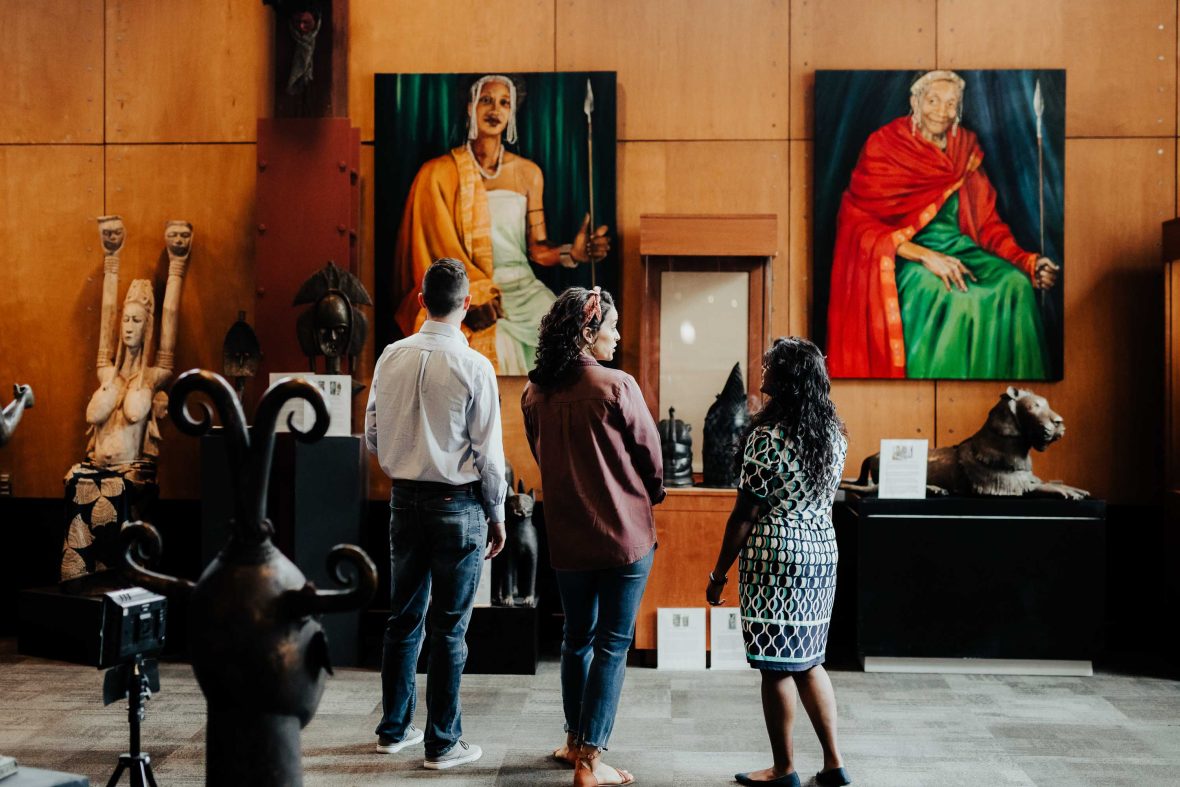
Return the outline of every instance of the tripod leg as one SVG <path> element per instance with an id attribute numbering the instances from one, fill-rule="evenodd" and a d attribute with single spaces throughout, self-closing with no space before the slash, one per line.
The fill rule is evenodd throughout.
<path id="1" fill-rule="evenodd" d="M 154 778 L 154 775 L 151 766 L 150 761 L 145 762 L 145 771 L 147 780 L 149 787 L 158 787 L 158 786 Z"/>
<path id="2" fill-rule="evenodd" d="M 122 773 L 126 766 L 126 764 L 121 758 L 112 776 L 108 782 L 107 787 L 115 787 L 118 783 Z"/>
<path id="3" fill-rule="evenodd" d="M 145 771 L 145 762 L 140 758 L 135 764 L 131 772 L 132 776 L 132 787 L 148 787 Z"/>

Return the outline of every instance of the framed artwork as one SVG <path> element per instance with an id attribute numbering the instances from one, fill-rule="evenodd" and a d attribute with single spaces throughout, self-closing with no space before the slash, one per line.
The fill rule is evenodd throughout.
<path id="1" fill-rule="evenodd" d="M 618 300 L 618 243 L 611 244 L 616 212 L 616 76 L 614 71 L 510 74 L 377 74 L 375 78 L 375 238 L 376 330 L 378 346 L 414 332 L 426 315 L 416 302 L 423 274 L 435 258 L 450 257 L 463 262 L 471 285 L 472 305 L 463 329 L 471 346 L 492 360 L 501 375 L 524 375 L 534 367 L 538 324 L 558 293 L 571 286 L 603 286 Z"/>
<path id="2" fill-rule="evenodd" d="M 833 378 L 878 378 L 996 380 L 1061 380 L 1063 373 L 1063 284 L 1066 266 L 1063 245 L 1065 74 L 1063 70 L 816 71 L 815 130 L 813 336 L 826 353 Z"/>

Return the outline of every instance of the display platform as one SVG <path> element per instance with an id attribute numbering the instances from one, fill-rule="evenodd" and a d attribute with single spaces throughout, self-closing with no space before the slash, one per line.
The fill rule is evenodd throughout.
<path id="1" fill-rule="evenodd" d="M 3 787 L 89 787 L 90 783 L 88 777 L 81 775 L 21 766 L 15 773 L 0 780 Z"/>
<path id="2" fill-rule="evenodd" d="M 102 625 L 102 596 L 71 595 L 62 592 L 58 585 L 21 590 L 18 594 L 18 653 L 25 655 L 97 666 L 98 660 L 99 635 Z"/>
<path id="3" fill-rule="evenodd" d="M 538 609 L 534 607 L 487 607 L 474 607 L 466 637 L 468 654 L 464 674 L 504 674 L 535 675 L 539 659 Z M 425 636 L 416 671 L 425 675 L 430 649 L 430 631 L 428 614 Z"/>
<path id="4" fill-rule="evenodd" d="M 1100 649 L 1106 590 L 1106 503 L 1095 500 L 1073 501 L 1017 498 L 956 498 L 913 500 L 884 500 L 849 496 L 848 503 L 856 522 L 858 549 L 857 614 L 857 648 L 866 670 L 997 672 L 1036 674 L 1090 674 L 1091 663 Z"/>
<path id="5" fill-rule="evenodd" d="M 276 434 L 267 512 L 275 528 L 274 543 L 320 589 L 330 590 L 339 587 L 329 575 L 326 559 L 333 546 L 340 544 L 360 544 L 367 491 L 367 460 L 361 436 L 325 437 L 314 443 L 298 443 L 291 434 Z M 229 538 L 229 521 L 233 517 L 234 495 L 224 437 L 218 428 L 201 438 L 201 567 L 209 563 Z M 321 620 L 327 635 L 333 666 L 356 666 L 360 664 L 359 611 L 325 614 Z"/>

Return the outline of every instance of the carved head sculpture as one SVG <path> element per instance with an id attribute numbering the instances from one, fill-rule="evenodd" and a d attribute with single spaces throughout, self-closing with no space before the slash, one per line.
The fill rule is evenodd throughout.
<path id="1" fill-rule="evenodd" d="M 127 354 L 131 353 L 138 372 L 142 372 L 146 359 L 146 353 L 151 347 L 154 331 L 154 320 L 155 298 L 152 282 L 147 279 L 136 279 L 131 282 L 125 298 L 120 327 L 120 343 L 116 353 L 115 368 L 120 368 Z"/>
<path id="2" fill-rule="evenodd" d="M 163 594 L 188 596 L 192 667 L 208 704 L 206 783 L 215 784 L 279 785 L 300 783 L 300 751 L 298 730 L 311 720 L 322 694 L 325 672 L 331 672 L 325 635 L 318 619 L 319 613 L 355 609 L 368 602 L 376 586 L 376 570 L 368 556 L 356 546 L 338 545 L 327 555 L 331 574 L 344 590 L 318 591 L 272 543 L 273 528 L 266 515 L 275 426 L 281 407 L 295 398 L 311 404 L 315 420 L 305 432 L 288 422 L 296 440 L 313 443 L 326 433 L 328 412 L 319 390 L 305 381 L 286 377 L 270 387 L 257 406 L 254 426 L 247 431 L 241 404 L 224 378 L 207 371 L 192 370 L 180 376 L 172 388 L 170 413 L 180 430 L 196 437 L 210 431 L 214 408 L 221 418 L 234 490 L 234 512 L 230 538 L 196 583 L 154 573 L 140 564 L 141 556 L 156 557 L 162 549 L 158 533 L 150 524 L 127 524 L 122 531 L 124 570 L 130 580 Z M 262 729 L 270 738 L 268 745 L 242 746 L 239 739 L 248 732 L 255 738 Z M 187 406 L 199 392 L 213 404 L 201 402 L 202 416 L 194 419 Z"/>
<path id="3" fill-rule="evenodd" d="M 310 308 L 301 313 L 297 320 L 297 334 L 302 351 L 309 359 L 311 370 L 315 371 L 315 360 L 318 355 L 328 359 L 328 373 L 341 373 L 340 359 L 347 356 L 353 363 L 363 347 L 367 333 L 367 320 L 356 306 L 373 304 L 359 278 L 330 261 L 325 267 L 311 276 L 301 287 L 294 300 L 294 305 L 311 304 Z"/>
<path id="4" fill-rule="evenodd" d="M 118 255 L 125 241 L 126 233 L 122 217 L 117 215 L 109 215 L 97 217 L 101 241 L 107 255 Z"/>
<path id="5" fill-rule="evenodd" d="M 718 395 L 706 414 L 704 429 L 703 462 L 703 482 L 705 486 L 734 487 L 738 481 L 735 457 L 741 448 L 740 439 L 750 421 L 746 392 L 739 363 L 735 363 L 722 391 Z"/>
<path id="6" fill-rule="evenodd" d="M 228 377 L 240 380 L 257 374 L 261 357 L 260 346 L 256 335 L 252 328 L 245 320 L 246 313 L 239 310 L 238 319 L 228 330 L 223 342 L 223 372 Z"/>
<path id="7" fill-rule="evenodd" d="M 191 223 L 179 220 L 166 221 L 165 230 L 165 243 L 170 256 L 181 259 L 187 258 L 191 250 L 193 232 Z"/>
<path id="8" fill-rule="evenodd" d="M 526 493 L 522 480 L 518 480 L 514 491 L 510 485 L 505 504 L 507 520 L 515 522 L 530 518 L 533 514 L 536 499 L 535 490 L 529 489 Z"/>
<path id="9" fill-rule="evenodd" d="M 671 487 L 691 486 L 693 482 L 692 475 L 692 445 L 691 426 L 683 421 L 675 417 L 675 408 L 669 408 L 669 417 L 660 421 L 657 426 L 661 441 L 665 485 Z"/>

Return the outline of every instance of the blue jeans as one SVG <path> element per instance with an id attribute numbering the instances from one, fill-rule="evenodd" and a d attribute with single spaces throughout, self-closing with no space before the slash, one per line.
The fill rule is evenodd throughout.
<path id="1" fill-rule="evenodd" d="M 561 680 L 566 732 L 573 733 L 578 742 L 605 749 L 612 730 L 625 673 L 627 652 L 633 640 L 637 614 L 654 558 L 654 549 L 643 558 L 625 566 L 591 571 L 555 571 L 565 616 L 564 633 L 561 654 Z"/>
<path id="2" fill-rule="evenodd" d="M 429 602 L 431 641 L 427 675 L 425 741 L 426 757 L 436 757 L 449 751 L 461 737 L 460 681 L 467 657 L 465 637 L 482 566 L 487 536 L 487 522 L 477 494 L 471 490 L 394 486 L 391 497 L 391 613 L 385 630 L 382 664 L 382 690 L 383 716 L 375 732 L 400 741 L 412 721 L 416 701 L 415 682 L 416 666 L 423 640 L 424 622 Z"/>

